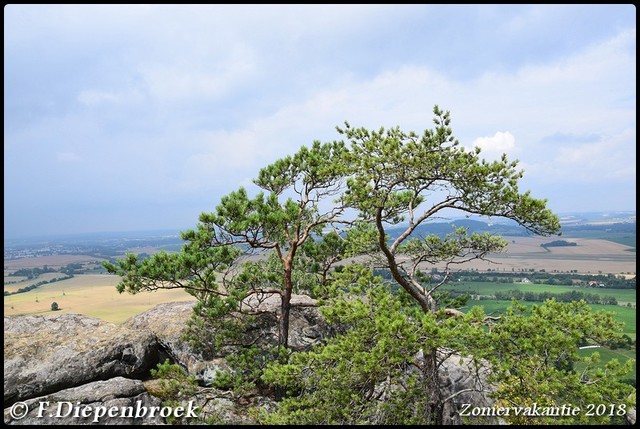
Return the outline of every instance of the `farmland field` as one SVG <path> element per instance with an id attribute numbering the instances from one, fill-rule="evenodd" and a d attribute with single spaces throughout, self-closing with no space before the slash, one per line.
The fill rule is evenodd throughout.
<path id="1" fill-rule="evenodd" d="M 5 277 L 8 271 L 12 272 L 19 269 L 44 267 L 45 265 L 52 268 L 58 269 L 72 263 L 79 263 L 83 264 L 90 263 L 99 263 L 105 259 L 87 255 L 82 255 L 67 254 L 63 255 L 54 255 L 29 258 L 5 259 L 4 264 Z"/>
<path id="2" fill-rule="evenodd" d="M 506 236 L 502 238 L 509 242 L 504 253 L 490 255 L 491 262 L 482 260 L 474 260 L 459 267 L 465 269 L 504 271 L 533 269 L 537 271 L 544 269 L 548 272 L 569 272 L 575 269 L 577 273 L 586 274 L 609 273 L 616 274 L 636 272 L 636 252 L 629 251 L 630 247 L 626 245 L 602 239 L 576 238 L 562 237 L 562 239 L 571 242 L 577 242 L 576 246 L 542 248 L 541 245 L 556 240 L 552 237 L 512 237 Z M 420 268 L 428 270 L 431 266 L 425 265 Z"/>
<path id="3" fill-rule="evenodd" d="M 145 311 L 160 303 L 193 300 L 195 299 L 182 289 L 145 292 L 135 295 L 125 293 L 119 294 L 115 287 L 120 278 L 112 275 L 92 275 L 77 275 L 73 278 L 44 285 L 30 291 L 4 297 L 4 315 L 78 313 L 119 324 L 123 322 L 128 318 Z M 58 302 L 60 310 L 55 312 L 51 311 L 51 302 Z"/>
<path id="4" fill-rule="evenodd" d="M 536 293 L 547 292 L 557 294 L 574 291 L 602 296 L 614 296 L 619 302 L 636 304 L 636 289 L 630 289 L 595 288 L 591 287 L 577 287 L 560 285 L 512 283 L 476 282 L 466 281 L 462 281 L 445 285 L 440 288 L 442 290 L 453 290 L 470 293 L 476 295 L 493 295 L 497 292 L 506 292 L 512 290 L 518 290 L 522 292 L 532 292 Z"/>
<path id="5" fill-rule="evenodd" d="M 588 238 L 592 238 L 605 239 L 609 241 L 615 242 L 629 247 L 628 251 L 635 251 L 636 245 L 636 235 L 625 232 L 612 232 L 606 233 L 603 237 L 603 233 L 600 231 L 591 231 L 585 230 L 583 231 L 575 232 L 571 232 L 571 237 Z"/>
<path id="6" fill-rule="evenodd" d="M 160 291 L 136 295 L 118 294 L 115 287 L 119 280 L 116 276 L 95 273 L 94 269 L 104 258 L 87 254 L 61 254 L 46 256 L 4 259 L 5 281 L 18 281 L 18 277 L 6 277 L 11 273 L 24 268 L 36 268 L 46 266 L 58 269 L 70 264 L 82 264 L 86 273 L 67 280 L 43 285 L 28 292 L 5 296 L 5 315 L 24 314 L 50 314 L 50 304 L 55 300 L 63 312 L 76 312 L 120 323 L 129 317 L 145 310 L 158 303 L 194 299 L 182 290 Z M 552 241 L 555 237 L 542 237 L 504 236 L 508 244 L 505 253 L 491 255 L 492 262 L 478 260 L 456 267 L 462 269 L 490 270 L 516 273 L 529 270 L 552 272 L 575 272 L 585 274 L 605 273 L 635 275 L 636 254 L 629 251 L 629 246 L 604 239 L 562 237 L 565 241 L 576 242 L 577 246 L 544 248 L 540 245 Z M 516 289 L 538 293 L 544 291 L 559 293 L 575 290 L 586 293 L 602 295 L 613 295 L 621 303 L 636 303 L 635 289 L 615 289 L 579 288 L 564 286 L 508 283 L 462 282 L 445 287 L 450 289 L 467 290 L 475 294 L 490 295 L 496 292 Z M 156 245 L 136 245 L 122 251 L 153 253 Z M 62 276 L 62 273 L 48 273 L 28 282 L 36 282 Z M 28 284 L 5 283 L 5 290 L 12 292 Z M 615 307 L 616 311 L 625 312 L 625 307 Z M 343 261 L 347 263 L 361 257 Z M 483 306 L 489 301 L 482 301 Z M 635 325 L 635 308 L 633 320 Z"/>
<path id="7" fill-rule="evenodd" d="M 604 311 L 614 313 L 615 320 L 624 323 L 621 334 L 625 334 L 635 341 L 636 339 L 636 309 L 612 305 L 604 305 L 590 304 L 592 311 Z M 594 352 L 599 352 L 601 359 L 599 366 L 603 366 L 610 360 L 614 358 L 618 359 L 621 363 L 629 359 L 636 359 L 635 345 L 632 350 L 620 349 L 612 350 L 605 347 L 578 350 L 579 355 L 583 357 L 589 356 Z M 505 313 L 506 309 L 512 305 L 511 301 L 499 300 L 470 300 L 462 310 L 465 311 L 474 306 L 482 306 L 486 315 L 490 315 L 497 316 Z M 520 303 L 529 309 L 534 305 L 540 305 L 543 303 L 537 302 L 521 302 Z M 634 372 L 628 377 L 634 380 L 636 379 L 635 370 L 636 366 L 634 363 Z M 584 366 L 579 364 L 575 369 L 583 369 Z"/>
<path id="8" fill-rule="evenodd" d="M 602 366 L 612 359 L 616 359 L 621 363 L 623 363 L 629 359 L 637 359 L 634 351 L 623 349 L 610 350 L 610 349 L 599 347 L 601 348 L 583 349 L 578 351 L 579 356 L 584 357 L 590 356 L 596 351 L 600 356 L 600 361 L 599 366 Z M 636 381 L 637 363 L 634 363 L 633 370 L 628 377 Z M 578 363 L 575 368 L 578 372 L 584 369 L 584 364 Z"/>

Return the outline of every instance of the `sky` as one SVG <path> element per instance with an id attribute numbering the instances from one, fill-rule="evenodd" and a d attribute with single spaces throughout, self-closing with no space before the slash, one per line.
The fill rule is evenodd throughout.
<path id="1" fill-rule="evenodd" d="M 202 5 L 40 5 L 5 5 L 4 14 L 4 238 L 95 232 L 195 228 L 200 212 L 214 211 L 221 197 L 244 186 L 251 190 L 259 169 L 318 140 L 324 142 L 342 139 L 335 128 L 347 121 L 353 126 L 374 129 L 396 127 L 420 133 L 433 126 L 433 106 L 450 111 L 452 132 L 463 147 L 482 147 L 481 155 L 490 160 L 504 153 L 524 171 L 519 188 L 547 201 L 553 212 L 636 210 L 636 8 L 631 4 L 589 5 Z"/>

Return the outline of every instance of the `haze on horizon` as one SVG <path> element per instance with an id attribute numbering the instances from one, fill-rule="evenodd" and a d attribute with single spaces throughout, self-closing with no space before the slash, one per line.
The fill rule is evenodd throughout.
<path id="1" fill-rule="evenodd" d="M 421 133 L 432 126 L 432 109 L 435 104 L 451 112 L 453 133 L 464 147 L 480 146 L 489 160 L 505 153 L 525 171 L 520 188 L 548 201 L 548 207 L 557 212 L 636 211 L 636 10 L 633 4 L 585 5 L 12 5 L 4 7 L 4 238 L 89 232 L 182 229 L 194 227 L 201 212 L 214 210 L 221 197 L 243 185 L 249 189 L 260 168 L 311 143 L 340 139 L 334 127 L 348 120 L 352 125 L 373 128 L 398 126 Z"/>

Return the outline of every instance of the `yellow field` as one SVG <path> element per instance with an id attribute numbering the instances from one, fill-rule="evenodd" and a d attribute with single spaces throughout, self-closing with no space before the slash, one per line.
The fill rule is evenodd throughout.
<path id="1" fill-rule="evenodd" d="M 116 276 L 104 274 L 100 275 L 77 275 L 71 279 L 44 285 L 27 292 L 4 297 L 4 315 L 78 313 L 119 324 L 123 322 L 128 318 L 143 312 L 160 303 L 193 300 L 195 299 L 182 289 L 155 291 L 132 295 L 127 293 L 119 294 L 115 288 L 120 278 Z M 58 312 L 51 312 L 51 302 L 57 302 L 60 308 Z"/>

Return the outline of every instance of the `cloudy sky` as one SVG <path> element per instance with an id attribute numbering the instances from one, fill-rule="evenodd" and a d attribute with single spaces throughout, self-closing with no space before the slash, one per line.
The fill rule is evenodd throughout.
<path id="1" fill-rule="evenodd" d="M 488 159 L 505 152 L 526 172 L 520 186 L 539 198 L 548 198 L 548 206 L 559 214 L 574 211 L 636 210 L 636 9 L 631 5 L 264 5 L 67 5 L 8 5 L 4 9 L 4 238 L 47 234 L 193 228 L 200 212 L 213 210 L 223 195 L 251 183 L 260 168 L 313 142 L 340 139 L 334 128 L 347 120 L 354 126 L 372 128 L 399 126 L 419 133 L 432 126 L 433 105 L 451 111 L 453 133 L 465 147 L 480 146 Z"/>

